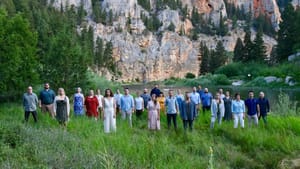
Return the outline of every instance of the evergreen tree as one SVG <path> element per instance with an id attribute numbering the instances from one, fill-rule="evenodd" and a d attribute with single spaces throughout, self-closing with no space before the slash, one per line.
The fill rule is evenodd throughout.
<path id="1" fill-rule="evenodd" d="M 199 26 L 200 18 L 200 14 L 198 12 L 197 8 L 193 7 L 191 17 L 191 21 L 194 27 L 198 27 Z"/>
<path id="2" fill-rule="evenodd" d="M 208 48 L 204 42 L 201 42 L 200 45 L 200 53 L 201 57 L 200 70 L 199 75 L 203 75 L 210 72 L 210 64 L 209 66 L 210 60 L 210 52 Z"/>
<path id="3" fill-rule="evenodd" d="M 296 32 L 295 25 L 295 18 L 296 14 L 292 5 L 290 4 L 288 4 L 282 14 L 282 19 L 283 21 L 279 24 L 280 29 L 278 32 L 278 39 L 277 54 L 278 58 L 277 60 L 281 62 L 282 61 L 286 61 L 289 55 L 293 54 L 293 46 L 296 42 L 295 41 L 295 36 Z"/>
<path id="4" fill-rule="evenodd" d="M 217 34 L 221 36 L 225 36 L 227 34 L 228 30 L 225 24 L 225 19 L 223 17 L 222 12 L 220 12 L 220 16 L 219 20 L 220 18 L 219 25 L 219 26 L 217 30 Z"/>
<path id="5" fill-rule="evenodd" d="M 253 44 L 251 40 L 251 31 L 246 31 L 246 33 L 244 39 L 244 44 L 243 55 L 242 59 L 243 58 L 242 62 L 244 62 L 253 61 L 252 54 Z"/>
<path id="6" fill-rule="evenodd" d="M 116 63 L 115 62 L 112 54 L 113 46 L 112 42 L 107 42 L 105 46 L 104 55 L 103 53 L 104 57 L 104 61 L 103 63 L 110 72 L 117 73 L 116 67 Z"/>
<path id="7" fill-rule="evenodd" d="M 244 46 L 242 41 L 239 37 L 236 42 L 236 44 L 234 50 L 234 54 L 233 61 L 235 62 L 239 62 L 244 61 L 244 57 L 243 59 L 244 54 L 243 51 L 244 53 L 243 49 L 244 51 Z"/>
<path id="8" fill-rule="evenodd" d="M 254 40 L 252 52 L 252 57 L 254 61 L 262 63 L 266 58 L 267 60 L 266 49 L 266 48 L 264 44 L 263 38 L 263 34 L 261 30 L 259 31 L 258 31 Z"/>
<path id="9" fill-rule="evenodd" d="M 98 37 L 96 41 L 96 46 L 94 58 L 94 64 L 97 70 L 103 66 L 105 65 L 103 65 L 104 61 L 104 55 L 103 51 L 104 53 L 103 41 L 102 39 Z"/>
<path id="10" fill-rule="evenodd" d="M 213 72 L 226 63 L 227 59 L 226 52 L 222 42 L 220 41 L 218 41 L 215 51 L 214 49 L 213 52 L 211 52 L 210 66 L 210 71 Z"/>

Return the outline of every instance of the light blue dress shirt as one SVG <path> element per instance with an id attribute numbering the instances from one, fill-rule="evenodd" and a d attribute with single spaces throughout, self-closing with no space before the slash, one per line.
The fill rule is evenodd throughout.
<path id="1" fill-rule="evenodd" d="M 190 95 L 191 101 L 195 104 L 197 105 L 201 103 L 201 101 L 200 96 L 198 92 L 192 92 Z"/>
<path id="2" fill-rule="evenodd" d="M 169 96 L 165 99 L 166 113 L 169 114 L 176 114 L 178 109 L 178 104 L 176 98 L 177 97 L 169 97 Z"/>
<path id="3" fill-rule="evenodd" d="M 237 114 L 246 112 L 245 111 L 245 104 L 243 100 L 237 101 L 238 100 L 234 100 L 232 101 L 231 110 L 232 108 L 232 113 Z"/>
<path id="4" fill-rule="evenodd" d="M 121 95 L 120 102 L 121 111 L 125 112 L 129 112 L 133 110 L 134 106 L 134 100 L 132 96 L 130 95 L 123 95 L 122 97 Z"/>

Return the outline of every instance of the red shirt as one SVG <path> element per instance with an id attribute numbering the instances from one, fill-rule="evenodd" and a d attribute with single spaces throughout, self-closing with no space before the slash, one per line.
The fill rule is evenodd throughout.
<path id="1" fill-rule="evenodd" d="M 88 95 L 85 99 L 86 112 L 86 115 L 90 117 L 98 117 L 98 111 L 97 111 L 99 104 L 98 100 L 96 96 L 93 96 L 91 99 Z"/>

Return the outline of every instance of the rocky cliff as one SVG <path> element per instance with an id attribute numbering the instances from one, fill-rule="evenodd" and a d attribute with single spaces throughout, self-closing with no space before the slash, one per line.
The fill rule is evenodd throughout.
<path id="1" fill-rule="evenodd" d="M 87 26 L 91 26 L 94 31 L 95 38 L 100 37 L 106 41 L 111 41 L 113 44 L 113 55 L 117 64 L 118 68 L 123 74 L 116 78 L 120 81 L 146 81 L 161 80 L 173 77 L 183 78 L 189 72 L 198 75 L 201 56 L 199 56 L 199 45 L 201 41 L 205 41 L 209 48 L 213 49 L 219 40 L 223 41 L 226 50 L 233 51 L 238 36 L 243 39 L 244 33 L 242 29 L 238 28 L 229 31 L 228 35 L 223 37 L 217 36 L 210 36 L 203 34 L 199 34 L 198 40 L 192 40 L 186 36 L 178 34 L 183 29 L 186 34 L 193 29 L 193 25 L 189 19 L 182 19 L 178 10 L 172 10 L 168 8 L 155 12 L 157 17 L 162 23 L 162 25 L 157 32 L 151 32 L 147 30 L 141 17 L 141 13 L 147 16 L 151 14 L 140 6 L 136 0 L 102 0 L 102 8 L 107 11 L 112 11 L 115 17 L 112 25 L 106 26 L 100 23 L 96 23 L 87 16 Z M 223 0 L 182 0 L 182 4 L 187 5 L 190 13 L 193 7 L 197 8 L 199 12 L 212 18 L 214 23 L 219 23 L 220 12 L 226 17 L 225 5 Z M 280 20 L 280 14 L 277 6 L 275 0 L 256 0 L 251 2 L 243 0 L 232 0 L 236 5 L 253 6 L 256 15 L 259 12 L 267 12 L 277 25 Z M 54 0 L 52 4 L 58 9 L 62 6 L 73 5 L 76 7 L 83 5 L 88 12 L 88 16 L 92 11 L 91 0 L 71 0 L 67 1 L 69 4 L 62 0 Z M 265 45 L 267 46 L 268 53 L 270 53 L 272 46 L 277 43 L 272 37 L 264 36 Z M 130 33 L 126 24 L 127 18 L 131 16 Z M 167 30 L 172 22 L 175 27 L 175 32 Z M 102 71 L 102 75 L 112 78 L 110 73 Z M 151 0 L 151 5 L 155 4 L 155 0 Z M 253 32 L 253 38 L 255 37 L 255 32 Z M 115 31 L 120 28 L 122 31 Z"/>

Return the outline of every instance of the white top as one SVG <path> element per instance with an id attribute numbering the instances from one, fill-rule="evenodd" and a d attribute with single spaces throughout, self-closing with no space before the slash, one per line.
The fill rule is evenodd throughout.
<path id="1" fill-rule="evenodd" d="M 142 110 L 143 109 L 143 105 L 144 101 L 142 97 L 136 97 L 135 100 L 135 106 L 136 110 Z"/>
<path id="2" fill-rule="evenodd" d="M 98 108 L 102 108 L 103 107 L 102 102 L 103 96 L 101 95 L 96 95 L 96 96 L 98 100 L 99 105 Z"/>
<path id="3" fill-rule="evenodd" d="M 224 102 L 221 98 L 219 103 L 218 105 L 217 100 L 213 99 L 212 101 L 211 108 L 211 115 L 214 117 L 218 116 L 217 115 L 218 110 L 221 115 L 221 117 L 224 117 L 225 108 L 224 106 Z"/>
<path id="4" fill-rule="evenodd" d="M 107 98 L 103 98 L 104 106 L 104 110 L 109 110 L 114 109 L 115 105 L 115 101 L 114 98 L 110 98 L 110 99 Z"/>

